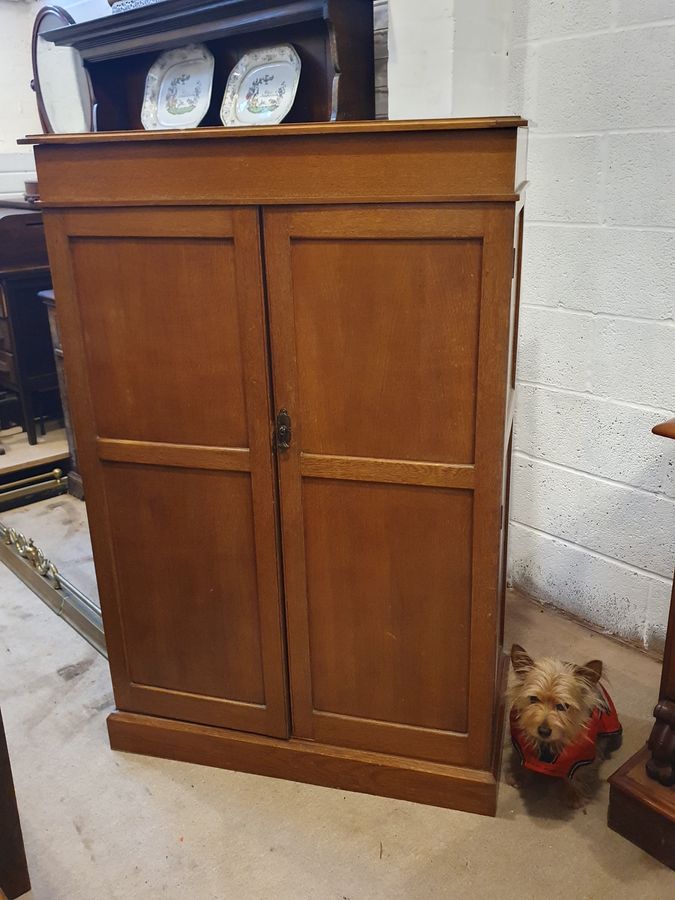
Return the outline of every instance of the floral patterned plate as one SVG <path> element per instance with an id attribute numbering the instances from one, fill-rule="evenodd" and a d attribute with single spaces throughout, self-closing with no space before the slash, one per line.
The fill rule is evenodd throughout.
<path id="1" fill-rule="evenodd" d="M 294 102 L 301 73 L 301 61 L 295 49 L 289 44 L 253 50 L 241 58 L 229 76 L 220 114 L 223 124 L 227 126 L 277 125 L 289 114 Z"/>
<path id="2" fill-rule="evenodd" d="M 197 127 L 205 115 L 210 104 L 214 67 L 214 57 L 204 45 L 192 44 L 167 51 L 159 56 L 147 73 L 144 98 L 141 114 L 141 120 L 145 130 L 180 129 Z"/>

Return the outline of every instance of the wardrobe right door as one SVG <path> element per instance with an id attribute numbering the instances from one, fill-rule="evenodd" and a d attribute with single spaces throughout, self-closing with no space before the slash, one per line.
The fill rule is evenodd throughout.
<path id="1" fill-rule="evenodd" d="M 511 204 L 404 205 L 265 209 L 264 227 L 275 405 L 279 414 L 277 442 L 290 673 L 293 735 L 324 743 L 478 767 L 489 765 L 492 744 L 498 646 L 500 516 L 514 220 Z"/>

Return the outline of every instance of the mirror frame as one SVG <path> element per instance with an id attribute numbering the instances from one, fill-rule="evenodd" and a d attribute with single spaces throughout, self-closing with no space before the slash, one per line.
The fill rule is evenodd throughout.
<path id="1" fill-rule="evenodd" d="M 31 82 L 31 87 L 35 94 L 40 122 L 44 133 L 55 133 L 54 128 L 47 114 L 40 82 L 38 67 L 37 54 L 38 41 L 42 36 L 41 25 L 48 16 L 55 16 L 60 19 L 62 25 L 66 26 L 75 24 L 73 17 L 65 10 L 59 6 L 49 5 L 41 8 L 37 13 L 34 21 L 31 42 L 31 55 L 33 75 Z M 88 131 L 95 131 L 95 99 L 89 73 L 84 66 L 88 93 L 88 114 L 87 119 Z"/>

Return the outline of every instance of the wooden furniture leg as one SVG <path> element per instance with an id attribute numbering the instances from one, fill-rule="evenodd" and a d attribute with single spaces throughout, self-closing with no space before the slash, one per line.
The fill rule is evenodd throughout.
<path id="1" fill-rule="evenodd" d="M 2 717 L 0 712 L 0 889 L 9 900 L 14 900 L 30 890 L 30 882 L 14 787 Z"/>
<path id="2" fill-rule="evenodd" d="M 655 720 L 647 745 L 626 762 L 610 779 L 610 798 L 608 821 L 610 827 L 670 867 L 675 869 L 675 590 L 674 586 L 667 631 L 659 699 L 653 713 Z M 675 418 L 654 427 L 655 434 L 675 439 Z"/>
<path id="3" fill-rule="evenodd" d="M 648 743 L 648 748 L 651 754 L 646 765 L 648 775 L 665 786 L 672 787 L 675 783 L 675 702 L 668 700 L 663 700 L 658 703 L 654 711 L 655 722 Z"/>
<path id="4" fill-rule="evenodd" d="M 20 400 L 25 429 L 29 445 L 37 445 L 37 433 L 35 423 L 34 412 L 31 393 L 29 390 L 22 390 L 20 393 Z"/>

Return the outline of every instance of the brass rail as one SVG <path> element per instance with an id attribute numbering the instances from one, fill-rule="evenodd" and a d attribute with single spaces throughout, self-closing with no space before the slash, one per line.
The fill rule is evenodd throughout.
<path id="1" fill-rule="evenodd" d="M 12 571 L 58 615 L 64 619 L 102 655 L 107 656 L 101 613 L 100 608 L 61 574 L 55 565 L 30 538 L 0 522 L 0 560 Z"/>
<path id="2" fill-rule="evenodd" d="M 45 479 L 49 481 L 50 479 L 55 481 L 58 486 L 63 480 L 63 471 L 59 468 L 54 468 L 51 472 L 47 472 L 37 475 L 11 482 L 0 484 L 0 492 L 11 490 L 30 484 L 36 484 Z"/>

